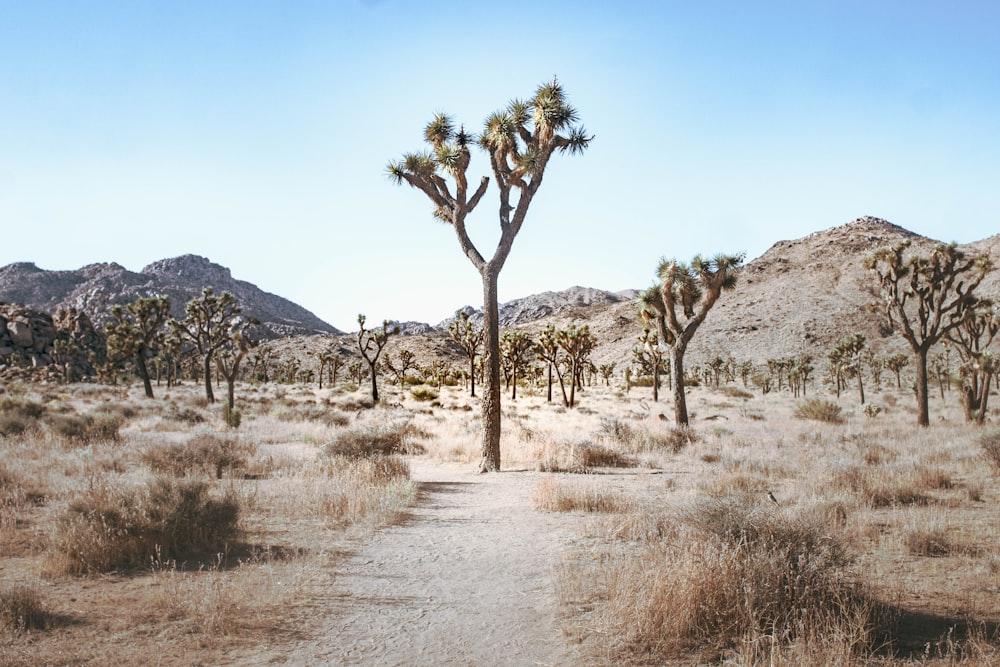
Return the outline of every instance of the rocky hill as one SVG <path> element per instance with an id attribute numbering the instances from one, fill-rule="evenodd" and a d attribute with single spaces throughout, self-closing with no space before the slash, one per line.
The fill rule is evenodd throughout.
<path id="1" fill-rule="evenodd" d="M 634 289 L 620 292 L 611 292 L 599 289 L 575 286 L 562 291 L 554 292 L 548 291 L 502 303 L 499 307 L 500 327 L 514 326 L 524 324 L 552 316 L 567 315 L 571 316 L 588 308 L 626 302 L 635 298 L 637 293 Z M 456 318 L 459 312 L 467 312 L 473 322 L 481 323 L 483 318 L 482 311 L 471 306 L 466 306 L 456 311 Z M 437 324 L 435 328 L 445 330 L 454 321 L 454 317 Z"/>
<path id="2" fill-rule="evenodd" d="M 229 269 L 196 255 L 185 255 L 152 263 L 136 273 L 114 263 L 92 264 L 76 270 L 58 271 L 43 270 L 32 263 L 16 263 L 0 268 L 0 302 L 17 303 L 38 310 L 54 313 L 61 309 L 75 308 L 87 314 L 98 326 L 104 322 L 111 305 L 129 303 L 140 297 L 168 295 L 172 302 L 172 315 L 183 318 L 185 304 L 192 298 L 200 296 L 203 287 L 213 287 L 217 292 L 228 291 L 236 296 L 246 314 L 262 322 L 261 334 L 266 337 L 340 332 L 305 309 L 286 299 L 264 291 L 249 282 L 234 279 Z"/>

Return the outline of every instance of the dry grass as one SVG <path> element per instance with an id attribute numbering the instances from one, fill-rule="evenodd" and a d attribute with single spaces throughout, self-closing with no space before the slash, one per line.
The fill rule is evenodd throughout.
<path id="1" fill-rule="evenodd" d="M 670 406 L 651 402 L 648 391 L 626 394 L 594 387 L 583 393 L 580 410 L 565 410 L 531 391 L 505 404 L 501 451 L 506 470 L 568 470 L 599 475 L 544 475 L 535 495 L 540 510 L 579 512 L 580 539 L 568 539 L 556 580 L 568 632 L 593 651 L 588 664 L 870 665 L 990 665 L 998 662 L 996 625 L 1000 618 L 1000 486 L 987 435 L 964 424 L 956 395 L 932 399 L 932 426 L 913 427 L 912 396 L 895 390 L 872 396 L 884 409 L 876 419 L 866 419 L 852 396 L 837 398 L 811 387 L 810 394 L 841 409 L 839 423 L 796 418 L 797 400 L 774 392 L 765 396 L 693 388 L 688 395 L 693 428 L 682 432 L 660 417 Z M 0 646 L 0 664 L 138 664 L 167 651 L 176 664 L 238 663 L 245 655 L 279 664 L 328 591 L 344 540 L 397 520 L 416 493 L 408 473 L 411 453 L 474 466 L 480 457 L 479 406 L 461 387 L 441 387 L 436 402 L 419 401 L 408 389 L 385 388 L 389 407 L 369 408 L 366 393 L 296 387 L 237 388 L 243 422 L 238 431 L 225 431 L 217 407 L 205 404 L 198 385 L 178 386 L 151 403 L 140 390 L 77 385 L 55 389 L 24 387 L 4 395 L 7 415 L 15 415 L 25 428 L 0 436 L 0 560 L 6 592 L 22 585 L 35 594 L 33 606 L 48 618 L 43 628 L 11 635 Z M 74 504 L 108 509 L 98 496 L 131 497 L 136 508 L 155 482 L 154 467 L 172 485 L 203 484 L 202 500 L 231 501 L 238 507 L 237 532 L 210 548 L 137 550 L 132 569 L 115 574 L 38 577 Z M 116 438 L 99 436 L 86 443 L 52 429 L 52 417 L 108 414 L 120 421 Z"/>
<path id="2" fill-rule="evenodd" d="M 540 510 L 562 512 L 576 511 L 610 513 L 627 511 L 632 505 L 622 494 L 609 491 L 594 483 L 578 481 L 561 481 L 548 476 L 539 481 L 534 497 L 534 504 Z"/>

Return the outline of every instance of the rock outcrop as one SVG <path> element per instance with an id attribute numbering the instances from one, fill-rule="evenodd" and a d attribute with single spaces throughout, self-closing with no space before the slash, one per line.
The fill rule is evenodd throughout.
<path id="1" fill-rule="evenodd" d="M 86 313 L 73 308 L 59 310 L 54 316 L 40 310 L 0 302 L 0 379 L 37 379 L 80 380 L 95 375 L 95 365 L 105 361 L 106 349 L 104 336 L 96 330 Z"/>
<path id="2" fill-rule="evenodd" d="M 229 291 L 237 298 L 246 315 L 255 318 L 262 323 L 260 335 L 267 338 L 296 334 L 339 333 L 336 329 L 300 306 L 276 295 L 265 292 L 249 282 L 234 279 L 229 269 L 196 255 L 183 256 L 154 262 L 137 273 L 115 263 L 90 264 L 74 271 L 50 271 L 41 269 L 32 263 L 22 262 L 0 267 L 0 301 L 23 304 L 32 309 L 52 313 L 62 309 L 74 308 L 85 313 L 100 327 L 106 322 L 111 305 L 128 304 L 141 297 L 164 295 L 171 297 L 173 317 L 184 317 L 184 307 L 189 300 L 200 296 L 203 288 L 212 287 L 216 292 Z"/>

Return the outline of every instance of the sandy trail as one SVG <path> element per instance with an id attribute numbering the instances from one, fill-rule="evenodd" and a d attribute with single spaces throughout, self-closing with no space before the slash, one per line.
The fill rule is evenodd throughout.
<path id="1" fill-rule="evenodd" d="M 561 550 L 572 538 L 576 517 L 536 511 L 531 504 L 539 473 L 518 471 L 479 476 L 471 467 L 417 459 L 412 462 L 412 477 L 422 485 L 419 499 L 404 523 L 378 531 L 339 565 L 330 608 L 324 612 L 324 627 L 316 629 L 317 640 L 297 645 L 287 656 L 287 664 L 320 665 L 572 665 L 581 663 L 560 630 L 553 587 L 553 568 L 560 560 Z"/>

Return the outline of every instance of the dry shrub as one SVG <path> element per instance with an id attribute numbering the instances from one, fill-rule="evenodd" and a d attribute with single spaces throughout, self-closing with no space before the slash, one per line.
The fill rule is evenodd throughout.
<path id="1" fill-rule="evenodd" d="M 631 506 L 622 494 L 600 489 L 594 484 L 570 483 L 557 481 L 548 476 L 539 481 L 534 497 L 534 503 L 536 508 L 548 511 L 554 511 L 619 512 L 627 511 Z"/>
<path id="2" fill-rule="evenodd" d="M 401 418 L 389 418 L 352 425 L 337 432 L 331 440 L 324 445 L 323 452 L 330 456 L 343 456 L 357 458 L 376 456 L 386 456 L 394 454 L 420 454 L 425 452 L 425 448 L 413 440 L 427 435 L 412 423 L 410 416 Z"/>
<path id="3" fill-rule="evenodd" d="M 52 433 L 67 442 L 74 444 L 89 444 L 99 442 L 117 441 L 119 437 L 119 431 L 124 420 L 120 415 L 100 412 L 81 415 L 52 415 L 47 419 L 47 423 Z"/>
<path id="4" fill-rule="evenodd" d="M 224 549 L 225 543 L 237 533 L 239 504 L 230 494 L 218 499 L 211 497 L 206 482 L 156 478 L 144 488 L 133 488 L 102 486 L 92 488 L 72 501 L 66 511 L 59 519 L 53 541 L 56 553 L 51 556 L 56 569 L 73 574 L 104 572 L 138 565 L 161 553 L 175 559 Z"/>
<path id="5" fill-rule="evenodd" d="M 746 390 L 730 385 L 725 385 L 718 388 L 717 391 L 725 396 L 732 398 L 738 398 L 746 400 L 752 399 L 754 395 Z"/>
<path id="6" fill-rule="evenodd" d="M 199 470 L 220 480 L 226 471 L 238 471 L 246 468 L 248 457 L 254 453 L 254 445 L 242 443 L 238 438 L 209 431 L 195 433 L 185 443 L 158 443 L 150 446 L 143 452 L 142 459 L 153 472 L 180 476 L 191 475 Z"/>
<path id="7" fill-rule="evenodd" d="M 946 556 L 952 553 L 954 549 L 950 538 L 945 530 L 939 527 L 919 528 L 908 531 L 904 536 L 904 543 L 908 552 L 913 555 L 933 557 L 939 557 Z"/>
<path id="8" fill-rule="evenodd" d="M 275 417 L 281 421 L 298 422 L 314 421 L 322 423 L 328 426 L 347 426 L 350 422 L 351 418 L 342 411 L 318 405 L 293 404 L 292 406 L 282 408 L 275 413 Z"/>
<path id="9" fill-rule="evenodd" d="M 935 475 L 927 475 L 926 468 L 916 467 L 907 469 L 899 467 L 854 465 L 844 468 L 833 474 L 832 485 L 838 489 L 848 490 L 856 494 L 864 504 L 874 508 L 898 505 L 909 505 L 926 504 L 928 499 L 924 491 L 930 488 L 938 488 L 927 484 L 932 483 L 940 483 Z"/>
<path id="10" fill-rule="evenodd" d="M 581 443 L 574 448 L 574 459 L 583 470 L 600 467 L 636 467 L 636 459 L 603 446 L 590 443 Z"/>
<path id="11" fill-rule="evenodd" d="M 811 513 L 786 515 L 766 506 L 758 506 L 741 496 L 703 501 L 676 516 L 676 527 L 665 538 L 647 542 L 634 558 L 622 559 L 610 570 L 604 621 L 609 626 L 607 636 L 618 638 L 617 651 L 657 662 L 705 647 L 717 653 L 745 646 L 766 637 L 777 643 L 809 642 L 832 635 L 850 637 L 852 650 L 866 652 L 886 628 L 887 619 L 860 584 L 852 581 L 846 569 L 851 558 L 834 530 Z"/>
<path id="12" fill-rule="evenodd" d="M 794 412 L 795 417 L 802 419 L 806 419 L 836 424 L 843 423 L 842 409 L 836 404 L 826 400 L 814 397 L 807 399 L 798 405 Z"/>
<path id="13" fill-rule="evenodd" d="M 7 508 L 17 509 L 30 504 L 40 504 L 44 503 L 48 495 L 47 491 L 41 487 L 39 481 L 27 479 L 21 474 L 9 468 L 4 462 L 0 460 L 0 510 Z"/>
<path id="14" fill-rule="evenodd" d="M 628 452 L 641 453 L 667 449 L 676 454 L 688 445 L 698 441 L 699 437 L 695 431 L 688 427 L 675 427 L 667 429 L 655 427 L 644 427 L 634 426 L 626 421 L 618 418 L 603 418 L 597 436 L 613 444 L 620 446 Z"/>
<path id="15" fill-rule="evenodd" d="M 415 497 L 416 486 L 409 478 L 409 464 L 399 456 L 372 456 L 360 458 L 334 455 L 320 458 L 313 462 L 303 463 L 302 468 L 289 476 L 275 479 L 274 484 L 262 492 L 269 494 L 263 501 L 279 512 L 297 516 L 314 516 L 338 527 L 383 525 L 394 521 Z"/>
<path id="16" fill-rule="evenodd" d="M 18 585 L 0 590 L 0 628 L 8 634 L 16 634 L 32 630 L 44 630 L 50 623 L 50 615 L 46 610 L 36 589 L 30 586 Z"/>
<path id="17" fill-rule="evenodd" d="M 200 424 L 205 421 L 205 417 L 198 410 L 187 407 L 172 405 L 167 417 L 169 420 L 191 425 Z"/>
<path id="18" fill-rule="evenodd" d="M 1000 430 L 985 433 L 978 438 L 978 443 L 989 461 L 1000 472 Z"/>
<path id="19" fill-rule="evenodd" d="M 45 406 L 39 403 L 20 398 L 5 398 L 0 399 L 0 435 L 5 437 L 21 435 L 37 426 L 39 420 L 46 412 Z"/>

